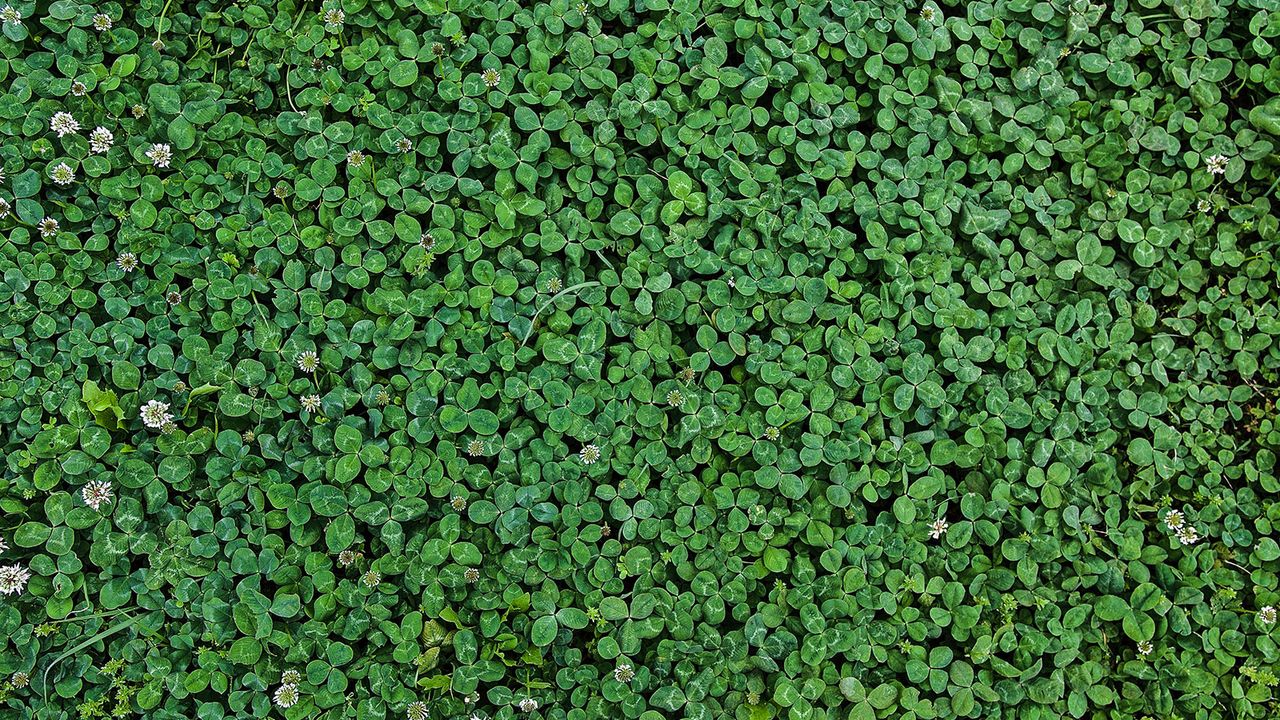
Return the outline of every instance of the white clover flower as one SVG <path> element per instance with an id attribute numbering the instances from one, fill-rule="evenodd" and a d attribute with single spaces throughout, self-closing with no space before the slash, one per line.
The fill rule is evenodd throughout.
<path id="1" fill-rule="evenodd" d="M 519 706 L 520 710 L 527 713 L 531 713 L 539 707 L 538 701 L 528 697 L 520 701 Z"/>
<path id="2" fill-rule="evenodd" d="M 1221 175 L 1225 173 L 1229 161 L 1227 157 L 1221 154 L 1216 154 L 1206 158 L 1206 169 L 1210 174 L 1217 175 Z"/>
<path id="3" fill-rule="evenodd" d="M 478 439 L 472 439 L 467 446 L 467 451 L 468 455 L 473 457 L 481 455 L 484 451 L 484 443 Z"/>
<path id="4" fill-rule="evenodd" d="M 1185 516 L 1180 510 L 1171 509 L 1166 514 L 1164 518 L 1164 522 L 1167 528 L 1171 530 L 1176 531 L 1184 525 L 1185 521 Z"/>
<path id="5" fill-rule="evenodd" d="M 1275 623 L 1277 619 L 1277 611 L 1275 607 L 1271 606 L 1265 606 L 1258 611 L 1258 620 L 1264 624 L 1270 625 Z"/>
<path id="6" fill-rule="evenodd" d="M 167 144 L 155 143 L 151 147 L 145 154 L 147 158 L 151 160 L 153 165 L 158 168 L 168 168 L 172 157 L 171 147 Z"/>
<path id="7" fill-rule="evenodd" d="M 622 663 L 614 670 L 614 677 L 617 682 L 628 682 L 635 677 L 635 672 L 630 664 Z"/>
<path id="8" fill-rule="evenodd" d="M 481 574 L 478 568 L 470 567 L 464 571 L 464 580 L 469 584 L 473 584 L 479 581 Z"/>
<path id="9" fill-rule="evenodd" d="M 408 705 L 406 713 L 407 720 L 428 720 L 429 716 L 428 706 L 424 702 L 416 701 Z"/>
<path id="10" fill-rule="evenodd" d="M 601 451 L 595 444 L 587 444 L 581 449 L 579 454 L 581 462 L 585 465 L 589 465 L 593 464 L 599 460 L 601 456 Z"/>
<path id="11" fill-rule="evenodd" d="M 331 33 L 337 33 L 341 31 L 345 21 L 345 12 L 339 8 L 330 8 L 323 13 L 322 17 L 325 29 Z"/>
<path id="12" fill-rule="evenodd" d="M 482 72 L 482 80 L 487 87 L 491 89 L 497 88 L 501 82 L 501 75 L 499 71 L 490 67 Z"/>
<path id="13" fill-rule="evenodd" d="M 283 709 L 291 708 L 300 700 L 300 694 L 296 684 L 284 684 L 279 687 L 274 694 L 274 701 L 276 705 Z"/>
<path id="14" fill-rule="evenodd" d="M 926 21 L 933 21 L 936 14 L 935 8 L 929 6 L 925 6 L 920 11 L 920 17 Z"/>
<path id="15" fill-rule="evenodd" d="M 166 297 L 168 304 L 176 306 L 182 302 L 182 293 L 176 290 L 167 292 Z"/>
<path id="16" fill-rule="evenodd" d="M 309 373 L 313 373 L 318 369 L 319 363 L 317 354 L 313 351 L 308 350 L 299 353 L 296 359 L 297 366 L 304 372 Z"/>
<path id="17" fill-rule="evenodd" d="M 932 523 L 930 531 L 930 539 L 936 540 L 942 537 L 947 531 L 949 527 L 949 524 L 945 518 L 940 518 Z"/>
<path id="18" fill-rule="evenodd" d="M 57 220 L 49 217 L 45 217 L 38 226 L 41 237 L 46 238 L 50 238 L 56 235 L 59 230 L 59 224 Z"/>
<path id="19" fill-rule="evenodd" d="M 547 280 L 547 291 L 551 293 L 557 293 L 563 288 L 563 284 L 560 278 L 556 276 L 553 276 Z"/>
<path id="20" fill-rule="evenodd" d="M 74 170 L 66 163 L 62 162 L 55 166 L 50 173 L 51 178 L 58 186 L 67 186 L 74 182 L 75 178 Z"/>
<path id="21" fill-rule="evenodd" d="M 60 138 L 70 134 L 74 134 L 78 132 L 80 128 L 79 124 L 71 114 L 67 112 L 58 112 L 53 115 L 50 121 L 50 128 Z"/>
<path id="22" fill-rule="evenodd" d="M 115 262 L 120 269 L 127 273 L 131 272 L 138 267 L 138 262 L 136 256 L 130 252 L 122 252 L 117 258 Z"/>
<path id="23" fill-rule="evenodd" d="M 1196 528 L 1188 524 L 1181 527 L 1176 531 L 1177 538 L 1182 545 L 1187 546 L 1193 545 L 1201 539 Z"/>
<path id="24" fill-rule="evenodd" d="M 72 95 L 78 97 L 82 97 L 86 95 L 88 91 L 87 85 L 78 80 L 72 83 L 71 90 Z"/>
<path id="25" fill-rule="evenodd" d="M 315 413 L 321 409 L 321 399 L 319 395 L 314 394 L 301 397 L 301 405 L 304 410 Z"/>
<path id="26" fill-rule="evenodd" d="M 396 146 L 399 152 L 404 153 L 410 153 L 413 149 L 413 142 L 407 138 L 401 138 L 396 141 Z"/>
<path id="27" fill-rule="evenodd" d="M 31 576 L 30 571 L 18 564 L 0 567 L 0 594 L 9 595 L 20 593 L 24 590 Z"/>
<path id="28" fill-rule="evenodd" d="M 92 20 L 94 29 L 100 32 L 104 32 L 109 30 L 112 28 L 113 24 L 112 18 L 104 13 L 97 13 Z"/>
<path id="29" fill-rule="evenodd" d="M 98 125 L 90 134 L 89 139 L 91 152 L 97 154 L 106 153 L 113 146 L 114 140 L 113 133 L 104 127 Z"/>
<path id="30" fill-rule="evenodd" d="M 1209 213 L 1213 208 L 1212 203 L 1207 199 L 1201 198 L 1197 203 L 1197 210 L 1202 213 Z"/>
<path id="31" fill-rule="evenodd" d="M 1145 657 L 1153 651 L 1154 647 L 1151 641 L 1143 640 L 1138 643 L 1137 648 L 1140 655 Z"/>
<path id="32" fill-rule="evenodd" d="M 13 686 L 13 687 L 18 689 L 25 688 L 29 683 L 29 675 L 25 672 L 19 671 L 13 673 L 10 678 L 10 682 Z"/>
<path id="33" fill-rule="evenodd" d="M 585 0 L 581 0 L 577 3 L 576 8 L 579 13 L 585 15 L 589 12 L 589 6 Z"/>
<path id="34" fill-rule="evenodd" d="M 459 495 L 452 498 L 450 502 L 451 507 L 456 511 L 460 512 L 466 509 L 467 505 L 467 501 L 465 497 Z"/>
<path id="35" fill-rule="evenodd" d="M 281 676 L 281 682 L 284 684 L 293 684 L 295 685 L 300 683 L 302 678 L 301 673 L 295 669 L 290 669 L 283 672 Z"/>
<path id="36" fill-rule="evenodd" d="M 22 17 L 21 13 L 10 5 L 6 5 L 0 9 L 0 22 L 6 25 L 22 25 Z"/>
<path id="37" fill-rule="evenodd" d="M 772 441 L 777 441 L 780 437 L 780 429 L 773 426 L 768 426 L 765 430 L 764 434 L 766 439 Z"/>
<path id="38" fill-rule="evenodd" d="M 86 504 L 96 511 L 99 510 L 101 505 L 111 503 L 113 499 L 112 484 L 108 481 L 92 481 L 82 488 L 82 497 Z"/>
<path id="39" fill-rule="evenodd" d="M 364 574 L 361 578 L 361 582 L 367 587 L 372 588 L 376 588 L 381 582 L 381 575 L 376 571 L 371 569 Z"/>
<path id="40" fill-rule="evenodd" d="M 360 553 L 348 549 L 340 552 L 338 558 L 338 562 L 341 567 L 348 567 L 355 563 L 358 558 L 362 556 Z"/>
<path id="41" fill-rule="evenodd" d="M 353 168 L 359 168 L 366 162 L 367 156 L 362 152 L 358 150 L 352 150 L 347 154 L 346 158 L 349 165 Z"/>
<path id="42" fill-rule="evenodd" d="M 678 408 L 683 404 L 685 399 L 682 393 L 678 390 L 672 390 L 667 394 L 666 399 L 667 403 L 672 407 Z"/>
<path id="43" fill-rule="evenodd" d="M 733 276 L 729 276 L 726 282 L 729 288 L 733 289 L 736 288 L 736 280 Z"/>
<path id="44" fill-rule="evenodd" d="M 429 252 L 433 250 L 436 245 L 436 241 L 430 232 L 428 231 L 422 233 L 420 239 L 419 244 L 422 249 Z"/>
<path id="45" fill-rule="evenodd" d="M 169 411 L 169 404 L 156 400 L 151 400 L 142 407 L 140 411 L 141 418 L 147 427 L 155 429 L 162 429 L 167 424 L 172 422 L 173 416 Z"/>
<path id="46" fill-rule="evenodd" d="M 0 552 L 3 552 L 9 549 L 7 542 L 0 536 Z"/>
<path id="47" fill-rule="evenodd" d="M 6 200 L 0 197 L 0 220 L 8 217 L 11 211 L 11 204 Z"/>

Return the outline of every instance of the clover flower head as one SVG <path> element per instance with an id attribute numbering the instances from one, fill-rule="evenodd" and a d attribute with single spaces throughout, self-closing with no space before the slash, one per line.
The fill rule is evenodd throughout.
<path id="1" fill-rule="evenodd" d="M 1210 174 L 1217 175 L 1221 175 L 1225 173 L 1229 160 L 1225 155 L 1220 154 L 1216 154 L 1206 158 L 1206 169 Z"/>
<path id="2" fill-rule="evenodd" d="M 301 673 L 295 669 L 290 669 L 283 672 L 281 676 L 281 682 L 284 684 L 293 684 L 295 685 L 300 683 L 302 678 Z"/>
<path id="3" fill-rule="evenodd" d="M 142 407 L 140 413 L 142 420 L 147 427 L 155 429 L 161 429 L 173 421 L 173 415 L 169 412 L 170 404 L 155 400 L 151 400 Z"/>
<path id="4" fill-rule="evenodd" d="M 628 682 L 635 677 L 635 672 L 630 664 L 622 663 L 614 670 L 614 677 L 617 682 Z"/>
<path id="5" fill-rule="evenodd" d="M 145 154 L 147 158 L 151 160 L 153 165 L 158 168 L 168 168 L 172 159 L 172 152 L 171 148 L 168 144 L 154 143 L 151 147 Z"/>
<path id="6" fill-rule="evenodd" d="M 145 106 L 140 104 L 134 104 L 130 110 L 135 119 L 140 119 L 146 115 L 147 110 Z"/>
<path id="7" fill-rule="evenodd" d="M 108 481 L 92 481 L 83 487 L 81 492 L 82 497 L 86 504 L 96 511 L 104 504 L 110 504 L 113 499 L 112 483 Z"/>
<path id="8" fill-rule="evenodd" d="M 337 33 L 341 31 L 345 21 L 345 12 L 340 8 L 335 8 L 326 9 L 322 16 L 325 29 L 331 33 Z"/>
<path id="9" fill-rule="evenodd" d="M 301 405 L 303 409 L 309 412 L 318 412 L 322 406 L 320 395 L 312 394 L 301 397 Z"/>
<path id="10" fill-rule="evenodd" d="M 780 429 L 773 426 L 768 426 L 765 430 L 764 434 L 766 439 L 772 441 L 777 441 L 780 437 Z"/>
<path id="11" fill-rule="evenodd" d="M 684 403 L 685 399 L 682 393 L 678 390 L 672 390 L 667 394 L 666 399 L 667 403 L 672 407 L 678 408 Z"/>
<path id="12" fill-rule="evenodd" d="M 138 261 L 136 256 L 130 252 L 121 252 L 118 256 L 115 262 L 118 267 L 123 271 L 127 273 L 131 272 L 138 267 Z"/>
<path id="13" fill-rule="evenodd" d="M 499 71 L 490 67 L 482 72 L 482 80 L 487 87 L 491 89 L 497 88 L 501 82 L 501 75 Z"/>
<path id="14" fill-rule="evenodd" d="M 20 593 L 24 590 L 31 576 L 30 571 L 18 564 L 0 567 L 0 594 L 9 595 Z"/>
<path id="15" fill-rule="evenodd" d="M 416 701 L 409 704 L 406 713 L 407 720 L 428 720 L 429 716 L 428 706 L 424 702 Z"/>
<path id="16" fill-rule="evenodd" d="M 934 8 L 930 6 L 925 6 L 920 11 L 920 16 L 923 20 L 931 22 L 935 19 L 936 12 Z"/>
<path id="17" fill-rule="evenodd" d="M 366 162 L 367 156 L 362 151 L 356 150 L 352 150 L 347 154 L 346 158 L 349 165 L 354 168 L 359 168 Z"/>
<path id="18" fill-rule="evenodd" d="M 319 365 L 318 355 L 313 351 L 307 350 L 298 354 L 296 358 L 296 362 L 299 369 L 307 373 L 313 373 L 318 369 Z"/>
<path id="19" fill-rule="evenodd" d="M 71 84 L 71 92 L 74 97 L 82 97 L 86 95 L 88 91 L 87 85 L 81 81 L 77 80 Z"/>
<path id="20" fill-rule="evenodd" d="M 50 121 L 50 128 L 60 138 L 70 134 L 74 134 L 79 131 L 80 125 L 70 113 L 63 111 L 54 114 Z"/>
<path id="21" fill-rule="evenodd" d="M 940 518 L 931 523 L 930 534 L 930 539 L 936 540 L 941 538 L 947 531 L 949 527 L 948 521 L 944 518 Z"/>
<path id="22" fill-rule="evenodd" d="M 375 399 L 380 406 L 385 406 L 391 403 L 391 396 L 384 388 L 377 393 Z"/>
<path id="23" fill-rule="evenodd" d="M 446 51 L 444 44 L 439 42 L 434 42 L 431 47 L 431 51 L 434 56 L 438 58 L 443 57 Z"/>
<path id="24" fill-rule="evenodd" d="M 75 176 L 74 170 L 66 163 L 62 162 L 51 169 L 50 176 L 54 183 L 60 186 L 67 186 L 74 182 Z"/>
<path id="25" fill-rule="evenodd" d="M 577 3 L 576 8 L 579 13 L 585 15 L 589 12 L 589 6 L 585 0 L 581 0 L 581 1 Z"/>
<path id="26" fill-rule="evenodd" d="M 601 451 L 595 444 L 587 444 L 581 449 L 579 454 L 581 462 L 585 465 L 589 465 L 593 464 L 599 460 L 601 456 Z"/>
<path id="27" fill-rule="evenodd" d="M 22 25 L 22 17 L 21 13 L 10 5 L 6 5 L 0 9 L 0 22 L 6 25 Z"/>
<path id="28" fill-rule="evenodd" d="M 175 290 L 173 291 L 169 291 L 166 295 L 166 302 L 171 305 L 176 305 L 180 304 L 182 300 L 182 296 L 181 292 Z"/>
<path id="29" fill-rule="evenodd" d="M 1212 203 L 1207 199 L 1203 198 L 1197 201 L 1197 210 L 1202 213 L 1210 213 L 1213 208 Z"/>
<path id="30" fill-rule="evenodd" d="M 1176 531 L 1183 527 L 1185 523 L 1185 515 L 1180 511 L 1175 509 L 1171 509 L 1165 514 L 1164 523 L 1167 528 L 1171 530 Z"/>
<path id="31" fill-rule="evenodd" d="M 469 456 L 475 457 L 484 453 L 484 442 L 478 439 L 472 439 L 467 445 L 466 450 Z"/>
<path id="32" fill-rule="evenodd" d="M 297 684 L 287 683 L 280 686 L 274 693 L 274 701 L 277 706 L 283 709 L 287 709 L 293 707 L 300 700 L 300 695 Z"/>
<path id="33" fill-rule="evenodd" d="M 1145 657 L 1151 653 L 1154 648 L 1152 642 L 1147 640 L 1143 640 L 1138 643 L 1137 648 L 1140 655 Z"/>
<path id="34" fill-rule="evenodd" d="M 113 27 L 113 22 L 110 16 L 104 13 L 99 13 L 94 15 L 92 20 L 94 29 L 100 32 L 104 32 L 109 30 Z"/>
<path id="35" fill-rule="evenodd" d="M 419 246 L 426 251 L 433 251 L 436 246 L 436 241 L 431 232 L 428 231 L 421 234 L 419 242 Z"/>
<path id="36" fill-rule="evenodd" d="M 407 154 L 413 150 L 413 142 L 407 138 L 401 138 L 395 142 L 396 147 L 399 152 Z"/>
<path id="37" fill-rule="evenodd" d="M 478 568 L 471 567 L 464 570 L 464 579 L 468 584 L 473 584 L 479 581 L 480 577 L 480 572 Z"/>
<path id="38" fill-rule="evenodd" d="M 1198 532 L 1194 526 L 1188 524 L 1179 528 L 1176 532 L 1177 538 L 1182 545 L 1187 546 L 1193 545 L 1200 540 Z"/>
<path id="39" fill-rule="evenodd" d="M 459 512 L 465 510 L 468 504 L 466 498 L 460 495 L 455 495 L 450 502 L 452 509 Z"/>
<path id="40" fill-rule="evenodd" d="M 561 280 L 558 276 L 553 276 L 547 280 L 547 286 L 548 292 L 554 293 L 558 292 L 563 288 L 563 284 Z"/>
<path id="41" fill-rule="evenodd" d="M 56 235 L 59 230 L 59 224 L 57 220 L 49 217 L 45 217 L 38 226 L 41 237 L 46 238 L 50 238 Z"/>
<path id="42" fill-rule="evenodd" d="M 379 572 L 371 569 L 365 573 L 361 578 L 361 582 L 368 588 L 376 588 L 381 584 L 382 578 Z"/>
<path id="43" fill-rule="evenodd" d="M 347 549 L 340 552 L 338 556 L 338 564 L 342 567 L 348 567 L 355 563 L 356 560 L 359 556 L 359 554 L 352 550 Z"/>
<path id="44" fill-rule="evenodd" d="M 0 536 L 0 552 L 6 551 L 9 547 L 6 541 Z"/>
<path id="45" fill-rule="evenodd" d="M 104 127 L 98 125 L 90 134 L 89 139 L 91 152 L 97 154 L 106 153 L 113 146 L 114 140 L 113 133 Z"/>
<path id="46" fill-rule="evenodd" d="M 539 707 L 538 701 L 529 697 L 527 697 L 519 702 L 519 706 L 520 710 L 527 713 L 531 713 Z"/>
<path id="47" fill-rule="evenodd" d="M 25 688 L 29 683 L 29 675 L 25 672 L 18 671 L 13 673 L 10 678 L 10 684 L 17 689 Z"/>
<path id="48" fill-rule="evenodd" d="M 8 217 L 11 211 L 11 204 L 6 200 L 0 197 L 0 220 Z"/>
<path id="49" fill-rule="evenodd" d="M 1271 606 L 1265 606 L 1260 609 L 1258 613 L 1258 620 L 1264 624 L 1270 625 L 1275 623 L 1277 619 L 1277 611 L 1275 607 Z"/>

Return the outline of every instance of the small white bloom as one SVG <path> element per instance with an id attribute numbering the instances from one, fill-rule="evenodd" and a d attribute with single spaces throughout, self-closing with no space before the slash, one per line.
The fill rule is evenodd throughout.
<path id="1" fill-rule="evenodd" d="M 303 409 L 309 412 L 316 412 L 320 410 L 321 406 L 321 399 L 319 395 L 313 394 L 301 397 L 301 405 Z"/>
<path id="2" fill-rule="evenodd" d="M 598 461 L 601 456 L 601 451 L 595 444 L 587 444 L 579 451 L 580 459 L 584 465 L 590 465 Z"/>
<path id="3" fill-rule="evenodd" d="M 276 705 L 283 709 L 291 708 L 300 700 L 300 694 L 296 684 L 284 684 L 279 687 L 274 694 L 274 701 Z"/>
<path id="4" fill-rule="evenodd" d="M 361 581 L 366 587 L 375 588 L 381 583 L 381 574 L 374 570 L 369 570 L 362 576 Z"/>
<path id="5" fill-rule="evenodd" d="M 22 17 L 21 13 L 10 5 L 5 5 L 0 11 L 0 21 L 7 25 L 22 25 Z"/>
<path id="6" fill-rule="evenodd" d="M 1185 516 L 1181 511 L 1172 509 L 1165 514 L 1164 523 L 1168 529 L 1175 531 L 1181 528 L 1185 522 Z"/>
<path id="7" fill-rule="evenodd" d="M 56 236 L 59 230 L 59 224 L 57 220 L 46 216 L 40 223 L 38 227 L 42 238 L 50 238 Z"/>
<path id="8" fill-rule="evenodd" d="M 412 141 L 407 138 L 402 138 L 396 141 L 396 148 L 402 153 L 408 153 L 412 151 L 413 147 Z"/>
<path id="9" fill-rule="evenodd" d="M 142 407 L 140 413 L 142 420 L 146 426 L 155 429 L 160 429 L 173 420 L 173 416 L 169 411 L 169 404 L 156 400 L 151 400 Z"/>
<path id="10" fill-rule="evenodd" d="M 72 95 L 78 97 L 82 97 L 86 95 L 88 91 L 87 85 L 78 80 L 72 83 L 71 90 Z"/>
<path id="11" fill-rule="evenodd" d="M 1182 545 L 1190 546 L 1199 541 L 1200 537 L 1196 528 L 1188 524 L 1178 529 L 1176 533 L 1177 538 Z"/>
<path id="12" fill-rule="evenodd" d="M 1153 650 L 1153 644 L 1149 641 L 1145 640 L 1139 642 L 1137 647 L 1140 655 L 1145 656 L 1149 655 Z"/>
<path id="13" fill-rule="evenodd" d="M 684 402 L 684 395 L 678 390 L 672 390 L 667 393 L 666 400 L 671 407 L 679 408 Z"/>
<path id="14" fill-rule="evenodd" d="M 424 702 L 416 701 L 408 705 L 406 716 L 408 720 L 428 720 L 429 716 L 428 706 Z"/>
<path id="15" fill-rule="evenodd" d="M 421 234 L 419 245 L 424 250 L 429 252 L 434 250 L 437 242 L 429 231 Z"/>
<path id="16" fill-rule="evenodd" d="M 30 571 L 18 564 L 0 567 L 0 594 L 9 595 L 20 593 L 24 590 L 31 576 Z"/>
<path id="17" fill-rule="evenodd" d="M 297 364 L 300 370 L 309 373 L 314 373 L 318 368 L 319 364 L 317 354 L 313 351 L 308 350 L 300 353 L 296 359 Z"/>
<path id="18" fill-rule="evenodd" d="M 945 518 L 940 518 L 932 523 L 930 533 L 930 539 L 936 540 L 940 538 L 945 534 L 949 527 L 949 524 Z"/>
<path id="19" fill-rule="evenodd" d="M 291 669 L 283 672 L 281 676 L 281 682 L 284 684 L 297 684 L 301 682 L 302 677 L 300 671 L 295 669 Z"/>
<path id="20" fill-rule="evenodd" d="M 11 204 L 6 200 L 0 197 L 0 220 L 8 217 L 11 211 Z"/>
<path id="21" fill-rule="evenodd" d="M 617 682 L 628 682 L 635 677 L 635 673 L 631 665 L 625 663 L 619 665 L 614 672 L 614 677 Z"/>
<path id="22" fill-rule="evenodd" d="M 539 707 L 538 701 L 528 697 L 520 701 L 519 706 L 520 710 L 527 713 L 531 713 Z"/>
<path id="23" fill-rule="evenodd" d="M 111 17 L 103 13 L 100 13 L 93 16 L 93 25 L 95 29 L 100 32 L 104 32 L 111 29 L 113 25 Z"/>
<path id="24" fill-rule="evenodd" d="M 1221 154 L 1216 154 L 1206 158 L 1206 168 L 1209 173 L 1215 175 L 1220 175 L 1224 174 L 1228 163 L 1228 158 Z"/>
<path id="25" fill-rule="evenodd" d="M 1275 623 L 1277 619 L 1277 611 L 1275 607 L 1271 606 L 1265 606 L 1258 611 L 1258 619 L 1264 624 L 1270 625 Z"/>
<path id="26" fill-rule="evenodd" d="M 74 171 L 67 163 L 63 162 L 55 166 L 50 173 L 51 178 L 58 186 L 69 186 L 75 179 L 75 175 Z"/>
<path id="27" fill-rule="evenodd" d="M 3 537 L 0 537 L 0 552 L 6 551 L 9 547 Z"/>
<path id="28" fill-rule="evenodd" d="M 322 16 L 325 28 L 329 33 L 337 33 L 341 31 L 345 20 L 345 12 L 339 8 L 332 8 L 325 11 Z"/>
<path id="29" fill-rule="evenodd" d="M 920 10 L 920 16 L 923 20 L 928 21 L 933 21 L 936 13 L 934 7 L 926 6 Z"/>
<path id="30" fill-rule="evenodd" d="M 78 132 L 80 128 L 79 124 L 71 114 L 67 112 L 59 112 L 54 114 L 50 121 L 50 128 L 60 138 L 70 134 L 74 134 Z"/>
<path id="31" fill-rule="evenodd" d="M 501 75 L 498 70 L 491 68 L 483 71 L 482 76 L 482 80 L 487 87 L 491 89 L 497 88 L 501 82 Z"/>
<path id="32" fill-rule="evenodd" d="M 25 672 L 19 671 L 12 674 L 10 678 L 10 682 L 14 687 L 19 689 L 24 688 L 29 684 L 29 675 Z"/>
<path id="33" fill-rule="evenodd" d="M 464 572 L 464 580 L 470 584 L 474 584 L 480 580 L 481 574 L 478 568 L 471 567 L 466 569 Z"/>
<path id="34" fill-rule="evenodd" d="M 171 147 L 167 144 L 155 143 L 151 147 L 145 154 L 147 158 L 151 160 L 154 166 L 160 168 L 168 168 L 172 157 Z"/>
<path id="35" fill-rule="evenodd" d="M 114 142 L 114 138 L 113 133 L 104 127 L 98 125 L 90 134 L 89 139 L 91 152 L 97 154 L 106 153 L 112 146 Z"/>
<path id="36" fill-rule="evenodd" d="M 472 439 L 467 445 L 466 451 L 469 456 L 475 457 L 484 453 L 484 442 L 478 439 Z"/>
<path id="37" fill-rule="evenodd" d="M 138 262 L 136 256 L 130 252 L 123 252 L 116 258 L 116 265 L 122 270 L 127 273 L 131 272 L 138 267 Z"/>
<path id="38" fill-rule="evenodd" d="M 109 481 L 92 481 L 82 488 L 82 497 L 87 504 L 96 511 L 99 510 L 101 505 L 111 503 L 113 498 L 112 485 Z"/>
<path id="39" fill-rule="evenodd" d="M 1207 199 L 1201 198 L 1197 203 L 1197 210 L 1202 213 L 1209 213 L 1212 209 L 1212 203 Z"/>
<path id="40" fill-rule="evenodd" d="M 733 289 L 736 288 L 736 281 L 734 277 L 730 276 L 726 281 L 729 288 Z"/>

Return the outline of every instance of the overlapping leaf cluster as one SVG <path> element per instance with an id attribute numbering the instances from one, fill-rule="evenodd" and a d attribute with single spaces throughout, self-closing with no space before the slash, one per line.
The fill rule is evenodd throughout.
<path id="1" fill-rule="evenodd" d="M 0 414 L 4 448 L 0 484 L 0 700 L 10 718 L 739 718 L 1267 718 L 1277 714 L 1277 399 L 1280 393 L 1277 185 L 1280 129 L 1280 10 L 1265 0 L 978 1 L 608 0 L 370 0 L 100 3 L 11 1 L 0 13 Z"/>

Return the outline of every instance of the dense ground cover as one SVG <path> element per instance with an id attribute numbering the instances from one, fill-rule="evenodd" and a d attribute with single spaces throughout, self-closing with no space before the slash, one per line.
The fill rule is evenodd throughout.
<path id="1" fill-rule="evenodd" d="M 9 718 L 739 718 L 1275 718 L 1279 398 L 1278 178 L 1280 9 L 1266 0 L 903 2 L 754 0 L 416 1 L 10 3 L 0 9 L 0 594 L 0 704 Z"/>

